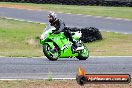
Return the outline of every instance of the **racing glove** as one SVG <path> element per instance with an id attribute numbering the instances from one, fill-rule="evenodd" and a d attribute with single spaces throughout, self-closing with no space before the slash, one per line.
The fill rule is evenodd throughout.
<path id="1" fill-rule="evenodd" d="M 54 34 L 59 34 L 61 32 L 59 31 L 54 31 Z"/>

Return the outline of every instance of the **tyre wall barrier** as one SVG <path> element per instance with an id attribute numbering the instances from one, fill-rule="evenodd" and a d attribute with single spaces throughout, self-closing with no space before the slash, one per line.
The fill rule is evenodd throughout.
<path id="1" fill-rule="evenodd" d="M 103 39 L 102 36 L 101 32 L 99 31 L 100 30 L 94 27 L 78 28 L 74 27 L 74 28 L 69 27 L 65 27 L 72 32 L 81 31 L 82 35 L 80 39 L 85 43 L 90 42 L 92 42 L 98 40 L 102 40 Z"/>

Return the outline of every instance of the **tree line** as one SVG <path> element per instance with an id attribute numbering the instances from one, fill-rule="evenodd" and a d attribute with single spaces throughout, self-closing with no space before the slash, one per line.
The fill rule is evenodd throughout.
<path id="1" fill-rule="evenodd" d="M 29 3 L 33 3 L 42 4 L 46 3 L 47 4 L 56 4 L 71 5 L 95 5 L 100 6 L 98 5 L 103 6 L 132 6 L 132 0 L 0 0 L 0 1 L 7 2 L 20 2 L 25 3 L 23 2 Z"/>

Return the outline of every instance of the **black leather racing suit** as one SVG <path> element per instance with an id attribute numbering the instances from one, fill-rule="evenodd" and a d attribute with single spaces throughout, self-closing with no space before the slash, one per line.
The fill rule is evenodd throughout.
<path id="1" fill-rule="evenodd" d="M 62 32 L 64 32 L 65 36 L 70 39 L 68 40 L 72 42 L 74 47 L 77 48 L 77 45 L 75 41 L 73 41 L 72 35 L 69 29 L 68 31 L 67 28 L 66 29 L 65 24 L 62 20 L 56 19 L 55 21 L 51 23 L 51 26 L 54 26 L 56 29 L 54 33 L 57 33 L 55 34 Z"/>

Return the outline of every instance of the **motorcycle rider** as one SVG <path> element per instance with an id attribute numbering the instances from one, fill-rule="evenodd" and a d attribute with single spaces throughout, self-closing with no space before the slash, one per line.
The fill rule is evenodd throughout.
<path id="1" fill-rule="evenodd" d="M 68 31 L 65 26 L 65 23 L 61 20 L 57 18 L 57 14 L 53 13 L 55 12 L 50 12 L 48 16 L 48 19 L 50 23 L 50 26 L 54 26 L 56 29 L 54 32 L 54 34 L 57 34 L 61 32 L 64 32 L 65 36 L 70 39 L 68 40 L 71 41 L 73 44 L 73 48 L 74 46 L 73 50 L 76 51 L 82 49 L 78 47 L 76 42 L 74 41 L 73 40 L 72 35 L 69 29 Z"/>

